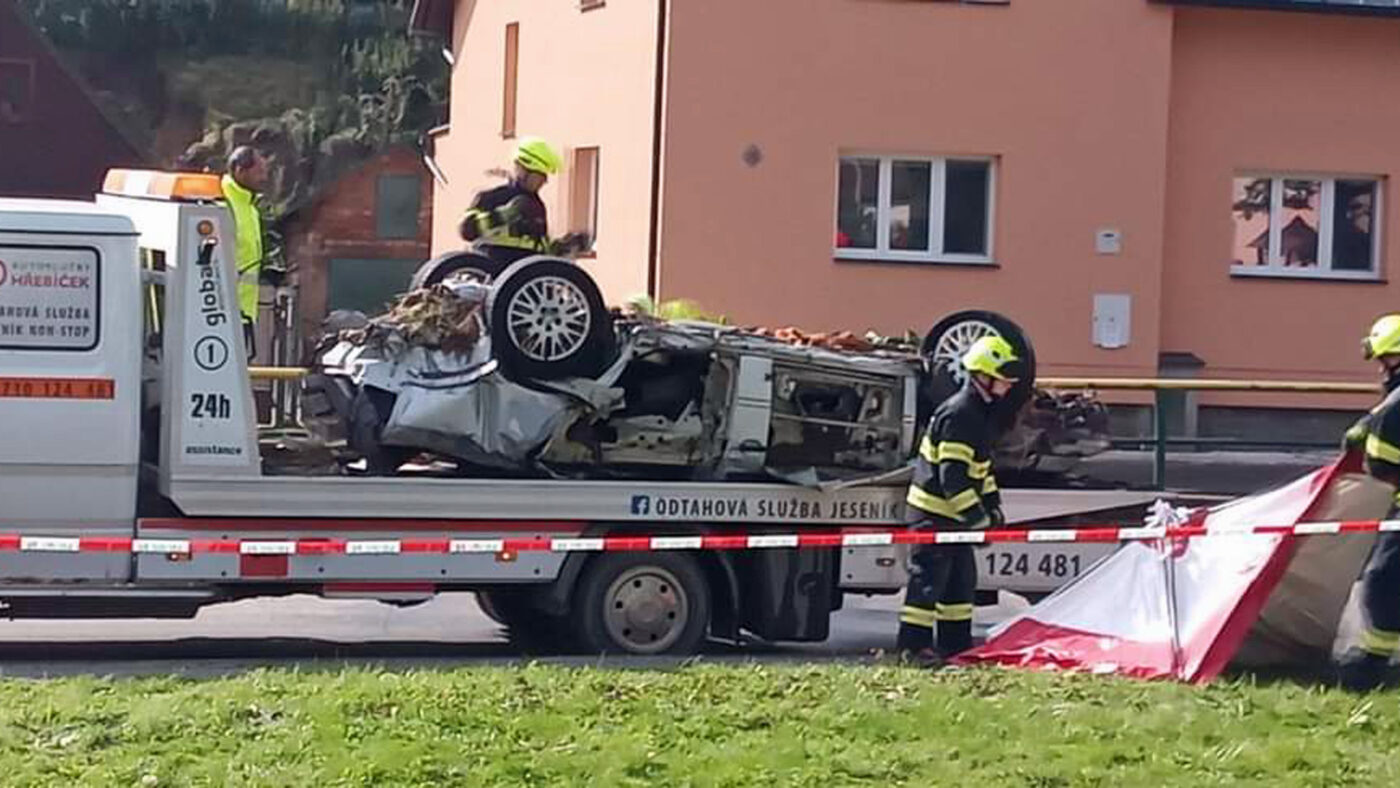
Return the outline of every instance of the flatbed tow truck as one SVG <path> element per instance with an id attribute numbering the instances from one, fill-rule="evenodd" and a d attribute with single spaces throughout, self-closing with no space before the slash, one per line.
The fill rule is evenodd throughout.
<path id="1" fill-rule="evenodd" d="M 0 603 L 12 618 L 192 617 L 202 606 L 242 598 L 303 593 L 413 605 L 443 591 L 475 591 L 489 615 L 518 631 L 593 651 L 646 654 L 694 652 L 707 638 L 821 641 L 844 594 L 899 594 L 905 583 L 904 547 L 878 537 L 819 548 L 796 545 L 794 533 L 888 533 L 901 527 L 903 482 L 817 489 L 775 482 L 443 478 L 407 473 L 388 477 L 277 475 L 263 460 L 231 268 L 233 225 L 221 202 L 215 175 L 113 170 L 95 201 L 0 200 Z M 1084 572 L 1115 545 L 1026 543 L 979 547 L 984 589 L 1044 594 Z M 1004 493 L 1008 518 L 1026 527 L 1146 504 L 1155 494 L 1010 489 Z"/>

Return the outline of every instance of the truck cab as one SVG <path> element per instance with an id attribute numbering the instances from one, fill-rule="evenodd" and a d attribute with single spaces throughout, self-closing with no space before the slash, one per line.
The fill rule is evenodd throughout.
<path id="1" fill-rule="evenodd" d="M 130 218 L 85 202 L 0 199 L 0 420 L 0 499 L 6 529 L 43 529 L 45 534 L 132 536 L 136 514 L 139 462 L 142 324 L 137 229 Z M 42 556 L 7 553 L 0 555 L 0 579 L 96 577 L 121 582 L 131 578 L 131 560 L 123 555 Z"/>

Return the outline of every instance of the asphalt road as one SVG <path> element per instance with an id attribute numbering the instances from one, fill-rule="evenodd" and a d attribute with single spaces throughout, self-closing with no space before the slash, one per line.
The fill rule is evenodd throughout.
<path id="1" fill-rule="evenodd" d="M 507 632 L 481 612 L 470 593 L 445 594 L 414 607 L 400 608 L 363 600 L 327 600 L 305 595 L 224 603 L 203 609 L 193 620 L 25 620 L 0 622 L 0 675 L 10 677 L 179 675 L 197 677 L 224 675 L 266 666 L 333 669 L 348 665 L 381 665 L 398 668 L 435 669 L 465 664 L 504 665 L 536 660 L 564 664 L 653 668 L 674 666 L 686 661 L 678 658 L 530 657 L 509 641 Z M 814 662 L 871 660 L 893 646 L 899 597 L 851 597 L 832 620 L 832 637 L 820 644 L 714 644 L 698 659 L 719 661 Z M 1002 606 L 979 608 L 979 630 L 1024 604 L 1019 598 L 1007 595 Z"/>

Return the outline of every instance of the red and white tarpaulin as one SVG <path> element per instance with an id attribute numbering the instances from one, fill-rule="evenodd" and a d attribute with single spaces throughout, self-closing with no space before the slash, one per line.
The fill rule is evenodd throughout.
<path id="1" fill-rule="evenodd" d="M 1187 525 L 1205 528 L 1205 537 L 1129 542 L 1080 578 L 994 630 L 986 643 L 959 658 L 963 664 L 979 663 L 1207 682 L 1231 664 L 1280 666 L 1327 659 L 1334 650 L 1335 637 L 1355 581 L 1375 539 L 1375 533 L 1343 533 L 1309 540 L 1289 533 L 1248 533 L 1258 523 L 1286 525 L 1309 521 L 1375 519 L 1386 515 L 1392 490 L 1356 472 L 1356 458 L 1349 457 L 1277 489 L 1195 514 Z"/>

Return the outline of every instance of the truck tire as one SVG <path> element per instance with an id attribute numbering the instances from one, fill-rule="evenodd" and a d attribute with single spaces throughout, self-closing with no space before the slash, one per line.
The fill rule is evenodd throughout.
<path id="1" fill-rule="evenodd" d="M 997 419 L 1004 430 L 1010 427 L 1025 404 L 1030 401 L 1035 389 L 1036 361 L 1034 348 L 1027 335 L 1015 322 L 998 313 L 984 310 L 964 310 L 948 315 L 936 323 L 924 337 L 921 348 L 926 370 L 922 380 L 920 401 L 919 426 L 921 430 L 935 408 L 964 385 L 966 373 L 960 365 L 960 356 L 976 340 L 987 335 L 998 335 L 1006 339 L 1025 362 L 1027 374 L 997 406 Z"/>
<path id="2" fill-rule="evenodd" d="M 532 603 L 528 592 L 503 590 L 499 591 L 479 591 L 475 594 L 478 606 L 487 617 L 506 628 L 509 640 L 525 652 L 539 654 L 568 653 L 574 650 L 575 642 L 569 625 L 565 617 L 551 615 L 540 610 Z"/>
<path id="3" fill-rule="evenodd" d="M 696 652 L 708 634 L 712 605 L 710 591 L 704 572 L 692 556 L 670 553 L 616 553 L 597 556 L 584 570 L 574 601 L 574 613 L 582 646 L 591 652 L 642 655 L 688 655 Z"/>
<path id="4" fill-rule="evenodd" d="M 505 376 L 518 382 L 576 377 L 595 377 L 605 370 L 615 356 L 616 338 L 611 316 L 594 281 L 586 271 L 565 259 L 534 256 L 516 262 L 505 269 L 496 280 L 488 297 L 487 308 L 493 351 Z"/>
<path id="5" fill-rule="evenodd" d="M 505 267 L 502 263 L 474 251 L 454 251 L 442 254 L 425 262 L 417 269 L 410 282 L 410 289 L 417 289 L 441 283 L 451 276 L 460 272 L 469 272 L 475 274 L 484 281 L 490 281 L 499 275 Z"/>

